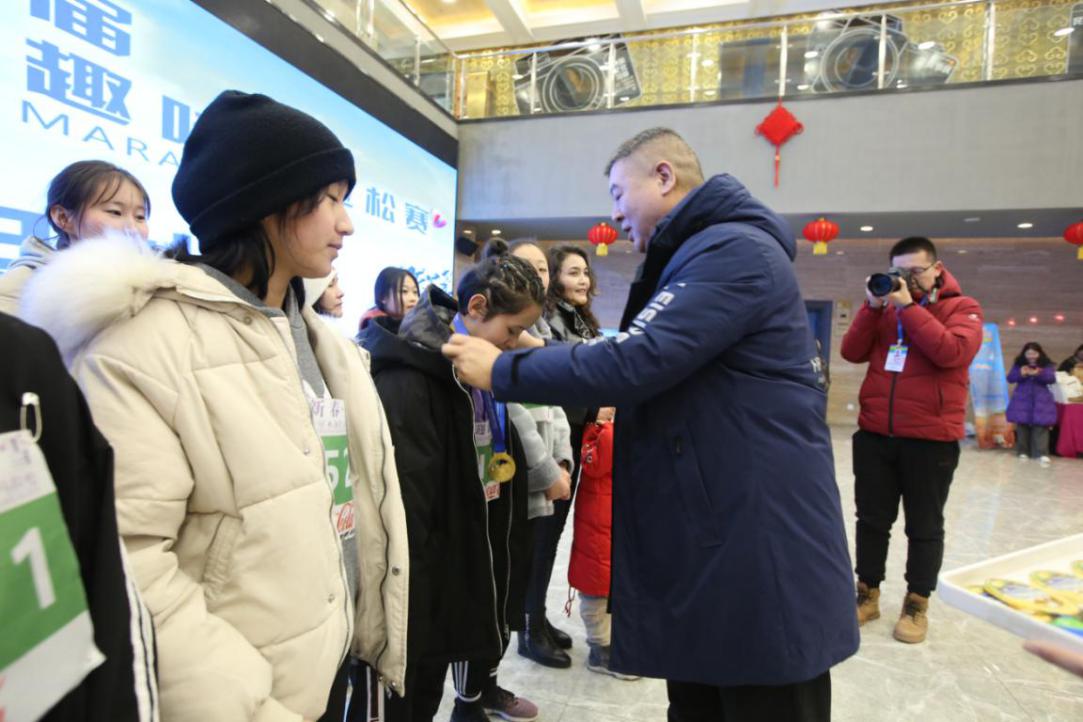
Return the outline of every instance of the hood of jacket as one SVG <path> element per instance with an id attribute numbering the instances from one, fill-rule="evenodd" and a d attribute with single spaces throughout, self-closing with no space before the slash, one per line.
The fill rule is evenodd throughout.
<path id="1" fill-rule="evenodd" d="M 374 375 L 387 368 L 405 365 L 450 382 L 452 378 L 450 362 L 439 351 L 452 335 L 451 323 L 459 308 L 453 297 L 435 285 L 430 285 L 423 293 L 419 302 L 402 321 L 396 334 L 393 330 L 396 322 L 388 317 L 377 317 L 371 320 L 359 337 L 359 342 L 370 353 L 372 370 Z"/>
<path id="2" fill-rule="evenodd" d="M 623 313 L 620 328 L 626 330 L 631 321 L 646 304 L 655 291 L 655 287 L 670 262 L 685 243 L 710 228 L 722 229 L 729 224 L 744 224 L 760 230 L 776 242 L 791 261 L 796 257 L 796 239 L 788 223 L 780 216 L 752 196 L 742 183 L 729 174 L 720 174 L 710 178 L 680 201 L 658 224 L 648 246 L 645 260 L 639 267 Z M 730 233 L 740 233 L 740 229 L 732 229 Z"/>
<path id="3" fill-rule="evenodd" d="M 164 258 L 148 245 L 126 239 L 84 240 L 55 255 L 27 283 L 20 302 L 20 315 L 30 323 L 46 330 L 52 335 L 68 364 L 99 334 L 110 326 L 137 315 L 156 296 L 239 314 L 251 309 L 250 305 L 201 269 Z"/>
<path id="4" fill-rule="evenodd" d="M 37 269 L 48 263 L 58 251 L 43 240 L 34 236 L 30 236 L 21 243 L 18 258 L 11 262 L 9 269 L 24 267 L 32 269 Z"/>
<path id="5" fill-rule="evenodd" d="M 778 242 L 792 261 L 796 255 L 796 239 L 788 223 L 780 216 L 752 196 L 742 183 L 729 174 L 720 174 L 712 177 L 685 197 L 658 225 L 648 247 L 648 256 L 657 250 L 670 257 L 684 241 L 710 226 L 725 223 L 743 223 L 762 229 Z"/>
<path id="6" fill-rule="evenodd" d="M 961 296 L 962 292 L 961 286 L 956 278 L 949 272 L 947 268 L 944 268 L 940 277 L 940 283 L 938 299 Z"/>

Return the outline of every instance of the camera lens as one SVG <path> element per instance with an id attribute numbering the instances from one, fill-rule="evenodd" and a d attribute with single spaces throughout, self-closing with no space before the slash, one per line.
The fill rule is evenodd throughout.
<path id="1" fill-rule="evenodd" d="M 888 295 L 896 289 L 899 282 L 897 278 L 892 275 L 881 273 L 871 275 L 867 283 L 867 288 L 874 296 L 881 297 Z"/>

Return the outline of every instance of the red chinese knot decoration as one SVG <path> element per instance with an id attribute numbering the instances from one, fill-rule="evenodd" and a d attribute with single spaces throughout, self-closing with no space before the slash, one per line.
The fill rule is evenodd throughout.
<path id="1" fill-rule="evenodd" d="M 814 221 L 810 222 L 804 227 L 803 232 L 804 237 L 809 241 L 814 243 L 813 255 L 825 255 L 827 252 L 827 244 L 838 236 L 839 232 L 839 225 L 822 217 Z"/>
<path id="2" fill-rule="evenodd" d="M 613 243 L 617 240 L 618 233 L 616 229 L 604 222 L 600 222 L 591 228 L 588 233 L 588 239 L 592 244 L 596 246 L 596 252 L 598 256 L 606 256 L 608 253 L 608 245 Z"/>
<path id="3" fill-rule="evenodd" d="M 1069 226 L 1064 233 L 1064 239 L 1069 243 L 1078 246 L 1077 255 L 1077 260 L 1083 260 L 1083 220 Z"/>
<path id="4" fill-rule="evenodd" d="M 776 148 L 775 159 L 775 173 L 774 184 L 777 188 L 779 184 L 780 163 L 781 159 L 780 153 L 781 146 L 796 134 L 800 134 L 804 129 L 802 125 L 791 112 L 784 108 L 780 99 L 777 105 L 763 120 L 756 128 L 756 133 L 765 137 Z"/>

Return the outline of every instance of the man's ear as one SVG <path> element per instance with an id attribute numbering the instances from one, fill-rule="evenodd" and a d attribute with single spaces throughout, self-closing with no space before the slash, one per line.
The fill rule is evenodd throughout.
<path id="1" fill-rule="evenodd" d="M 659 182 L 662 195 L 666 195 L 676 188 L 678 179 L 673 165 L 668 161 L 662 160 L 655 165 L 654 172 Z"/>

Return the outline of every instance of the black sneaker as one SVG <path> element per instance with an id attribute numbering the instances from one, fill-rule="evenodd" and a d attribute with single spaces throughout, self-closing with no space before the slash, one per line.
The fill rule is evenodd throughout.
<path id="1" fill-rule="evenodd" d="M 450 722 L 489 722 L 490 718 L 486 713 L 482 703 L 478 701 L 468 703 L 456 698 L 450 720 Z"/>

